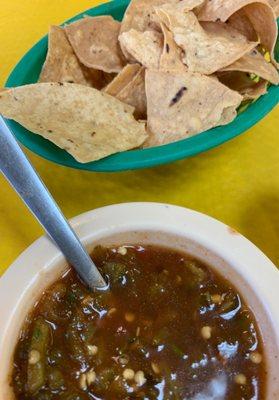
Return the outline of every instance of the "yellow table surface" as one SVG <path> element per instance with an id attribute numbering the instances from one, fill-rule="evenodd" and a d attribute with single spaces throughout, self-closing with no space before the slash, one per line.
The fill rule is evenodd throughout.
<path id="1" fill-rule="evenodd" d="M 279 107 L 256 126 L 241 136 L 213 150 L 190 159 L 147 170 L 108 174 L 81 172 L 52 164 L 27 151 L 29 157 L 67 217 L 71 217 L 98 207 L 115 203 L 137 201 L 167 202 L 194 209 L 210 215 L 235 228 L 252 241 L 267 254 L 275 264 L 279 265 Z M 58 24 L 72 16 L 97 4 L 95 0 L 0 0 L 0 85 L 3 85 L 10 71 L 22 55 L 47 31 L 50 24 Z M 41 228 L 3 177 L 0 175 L 0 275 L 23 250 L 42 234 Z"/>

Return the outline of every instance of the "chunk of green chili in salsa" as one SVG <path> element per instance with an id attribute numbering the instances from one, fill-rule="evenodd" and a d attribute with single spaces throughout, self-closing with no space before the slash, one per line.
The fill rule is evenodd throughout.
<path id="1" fill-rule="evenodd" d="M 12 384 L 16 399 L 23 400 L 96 400 L 100 399 L 115 400 L 144 399 L 173 400 L 249 400 L 263 400 L 265 396 L 265 366 L 262 341 L 252 313 L 233 286 L 201 262 L 181 252 L 154 246 L 125 246 L 110 248 L 97 246 L 91 256 L 102 272 L 110 279 L 110 291 L 91 293 L 77 277 L 74 271 L 70 270 L 44 293 L 27 320 L 15 351 Z"/>

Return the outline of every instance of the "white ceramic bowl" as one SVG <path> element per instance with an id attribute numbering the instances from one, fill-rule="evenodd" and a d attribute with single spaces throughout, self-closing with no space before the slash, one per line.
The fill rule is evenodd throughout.
<path id="1" fill-rule="evenodd" d="M 210 264 L 235 285 L 251 308 L 258 322 L 263 338 L 267 361 L 268 375 L 267 400 L 279 400 L 279 381 L 278 377 L 279 361 L 279 273 L 269 259 L 250 242 L 238 233 L 227 226 L 209 217 L 191 210 L 165 204 L 147 203 L 130 203 L 110 206 L 92 211 L 74 218 L 71 222 L 78 235 L 90 251 L 98 243 L 106 244 L 141 243 L 158 244 L 185 251 Z M 66 267 L 65 259 L 48 237 L 42 237 L 22 253 L 0 280 L 0 400 L 9 400 L 14 398 L 9 383 L 13 353 L 22 324 L 28 312 L 41 295 L 43 290 L 58 278 Z"/>

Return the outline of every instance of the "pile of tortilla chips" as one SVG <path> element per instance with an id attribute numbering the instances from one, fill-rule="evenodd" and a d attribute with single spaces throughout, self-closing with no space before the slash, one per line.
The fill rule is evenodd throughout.
<path id="1" fill-rule="evenodd" d="M 139 147 L 157 146 L 187 138 L 219 125 L 229 124 L 236 116 L 238 108 L 243 101 L 253 101 L 266 92 L 269 84 L 278 85 L 279 81 L 274 52 L 277 36 L 276 17 L 279 13 L 279 0 L 131 0 L 121 24 L 110 16 L 86 17 L 63 27 L 50 27 L 48 54 L 40 76 L 39 83 L 5 90 L 0 92 L 0 112 L 8 118 L 14 119 L 31 131 L 42 136 L 68 152 L 79 162 L 84 163 L 103 158 L 111 154 Z"/>

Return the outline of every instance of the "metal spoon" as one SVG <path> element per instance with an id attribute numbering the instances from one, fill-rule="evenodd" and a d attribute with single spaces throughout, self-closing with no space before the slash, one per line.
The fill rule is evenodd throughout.
<path id="1" fill-rule="evenodd" d="M 100 273 L 60 210 L 49 192 L 19 146 L 13 135 L 9 130 L 2 117 L 0 115 L 0 169 L 10 183 L 14 188 L 25 203 L 60 249 L 70 264 L 74 267 L 81 278 L 91 289 L 98 288 L 105 288 L 107 285 Z"/>

